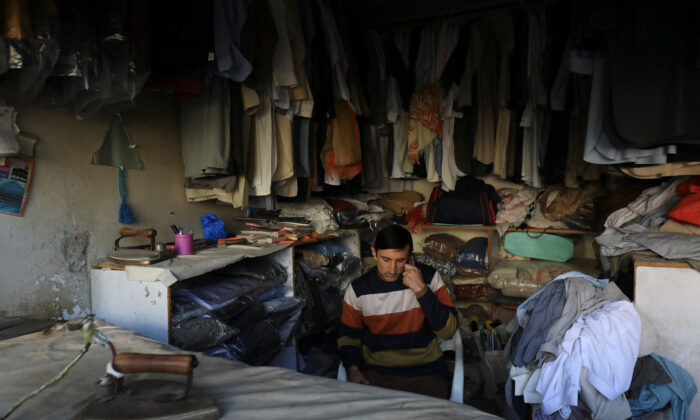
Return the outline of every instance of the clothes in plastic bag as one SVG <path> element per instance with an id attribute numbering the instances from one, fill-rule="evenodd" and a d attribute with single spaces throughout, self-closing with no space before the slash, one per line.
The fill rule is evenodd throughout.
<path id="1" fill-rule="evenodd" d="M 588 201 L 581 204 L 576 211 L 572 214 L 564 216 L 560 219 L 571 228 L 587 231 L 594 231 L 597 222 L 596 217 L 595 201 Z"/>
<path id="2" fill-rule="evenodd" d="M 329 258 L 320 252 L 314 250 L 308 249 L 298 250 L 296 254 L 300 255 L 302 261 L 309 267 L 313 269 L 328 265 L 329 261 Z"/>
<path id="3" fill-rule="evenodd" d="M 488 238 L 480 237 L 471 239 L 464 244 L 457 248 L 457 254 L 454 262 L 459 266 L 479 270 L 487 270 L 488 268 L 487 250 L 488 246 Z"/>
<path id="4" fill-rule="evenodd" d="M 462 266 L 456 264 L 456 274 L 462 277 L 473 278 L 486 277 L 489 273 L 487 269 L 475 269 Z"/>
<path id="5" fill-rule="evenodd" d="M 343 294 L 338 289 L 331 287 L 321 289 L 322 299 L 326 313 L 327 317 L 327 321 L 325 325 L 329 322 L 335 322 L 341 319 L 342 314 L 342 310 Z"/>
<path id="6" fill-rule="evenodd" d="M 244 295 L 230 303 L 218 309 L 212 310 L 210 311 L 191 300 L 188 300 L 188 305 L 182 305 L 175 303 L 173 314 L 173 324 L 176 320 L 179 321 L 198 316 L 203 316 L 216 318 L 222 321 L 227 321 L 235 317 L 246 309 L 254 300 L 249 296 Z M 184 300 L 182 297 L 178 298 L 174 297 L 173 299 Z"/>
<path id="7" fill-rule="evenodd" d="M 265 309 L 264 304 L 257 302 L 253 302 L 238 314 L 227 321 L 227 324 L 238 329 L 241 335 L 245 335 L 248 334 L 250 329 L 260 320 L 266 318 L 267 312 Z"/>
<path id="8" fill-rule="evenodd" d="M 211 348 L 203 350 L 202 352 L 210 356 L 224 358 L 228 360 L 238 361 L 242 361 L 235 352 L 230 349 L 229 347 L 224 344 Z"/>
<path id="9" fill-rule="evenodd" d="M 491 288 L 487 293 L 486 298 L 491 302 L 498 305 L 502 305 L 508 307 L 515 308 L 525 301 L 526 297 L 519 297 L 505 296 L 499 289 Z"/>
<path id="10" fill-rule="evenodd" d="M 281 342 L 283 346 L 287 346 L 300 321 L 302 311 L 302 307 L 300 306 L 292 313 L 289 316 L 285 321 L 278 326 L 280 337 Z"/>
<path id="11" fill-rule="evenodd" d="M 219 309 L 210 311 L 200 305 L 188 297 L 180 295 L 173 294 L 172 300 L 173 300 L 171 320 L 174 325 L 187 319 L 197 317 L 208 317 L 218 319 L 222 321 L 226 321 L 236 316 L 247 308 L 253 302 L 253 298 L 244 295 L 227 305 Z"/>
<path id="12" fill-rule="evenodd" d="M 460 239 L 452 235 L 443 233 L 439 233 L 437 234 L 432 234 L 425 239 L 423 246 L 423 252 L 428 255 L 438 260 L 448 262 L 453 262 L 458 253 L 458 247 L 465 243 Z"/>
<path id="13" fill-rule="evenodd" d="M 314 269 L 303 263 L 302 268 L 309 276 L 318 280 L 319 287 L 323 289 L 330 288 L 336 289 L 337 293 L 342 297 L 349 284 L 360 275 L 361 267 L 361 260 L 347 252 L 340 252 L 331 256 L 328 265 Z"/>
<path id="14" fill-rule="evenodd" d="M 184 288 L 175 289 L 174 296 L 185 297 L 190 299 L 209 311 L 221 309 L 234 302 L 243 295 L 249 294 L 260 287 L 260 282 L 245 276 L 238 276 L 236 277 L 226 277 L 218 279 L 209 279 L 206 283 L 199 285 L 195 285 Z"/>
<path id="15" fill-rule="evenodd" d="M 94 17 L 89 19 L 89 12 L 85 1 L 77 0 L 69 0 L 56 3 L 60 21 L 61 46 L 59 59 L 54 69 L 53 76 L 58 77 L 66 77 L 83 78 L 84 74 L 83 63 L 87 61 L 94 61 L 94 48 L 89 48 L 94 41 L 95 21 Z M 85 87 L 90 87 L 86 79 L 81 85 Z M 84 55 L 85 51 L 90 53 Z"/>
<path id="16" fill-rule="evenodd" d="M 47 97 L 52 104 L 72 107 L 81 119 L 90 116 L 109 105 L 111 110 L 118 112 L 130 107 L 150 75 L 147 18 L 150 2 L 104 1 L 67 0 L 56 3 L 60 25 L 60 52 L 50 78 L 46 79 Z"/>
<path id="17" fill-rule="evenodd" d="M 240 334 L 226 342 L 226 347 L 240 360 L 251 365 L 256 366 L 268 364 L 281 350 L 281 339 L 279 333 L 270 320 L 263 318 L 253 325 L 246 334 Z"/>
<path id="18" fill-rule="evenodd" d="M 227 321 L 235 317 L 240 313 L 247 309 L 249 305 L 253 303 L 254 299 L 250 296 L 244 295 L 223 307 L 219 309 L 210 311 L 208 312 L 208 316 L 214 317 L 223 321 Z"/>
<path id="19" fill-rule="evenodd" d="M 340 227 L 345 229 L 354 228 L 358 227 L 360 224 L 360 220 L 356 211 L 348 210 L 339 210 L 334 216 L 336 221 Z"/>
<path id="20" fill-rule="evenodd" d="M 460 300 L 464 300 L 477 299 L 481 298 L 486 297 L 487 293 L 490 289 L 488 285 L 482 284 L 458 284 L 453 287 L 455 297 Z"/>
<path id="21" fill-rule="evenodd" d="M 415 254 L 415 258 L 416 262 L 429 266 L 433 268 L 443 274 L 450 276 L 454 276 L 457 272 L 456 265 L 452 262 L 446 262 L 438 260 L 426 254 Z"/>
<path id="22" fill-rule="evenodd" d="M 515 261 L 501 261 L 489 272 L 488 283 L 493 287 L 500 290 L 503 295 L 514 297 L 530 297 L 545 284 L 554 278 L 569 271 L 576 271 L 596 277 L 598 273 L 594 260 L 574 258 L 565 263 L 535 260 L 525 262 Z"/>
<path id="23" fill-rule="evenodd" d="M 289 296 L 291 297 L 283 297 L 267 301 L 263 304 L 267 313 L 269 319 L 278 327 L 283 324 L 288 317 L 304 305 L 300 298 Z"/>
<path id="24" fill-rule="evenodd" d="M 598 185 L 590 184 L 580 188 L 567 188 L 562 185 L 552 186 L 542 193 L 538 199 L 541 211 L 548 220 L 555 221 L 561 221 L 564 217 L 575 215 L 578 211 L 578 216 L 573 217 L 572 220 L 578 219 L 588 218 L 591 226 L 594 222 L 593 208 L 589 205 L 598 198 L 608 194 Z"/>
<path id="25" fill-rule="evenodd" d="M 269 320 L 265 319 L 261 319 L 252 325 L 247 334 L 240 334 L 220 345 L 207 349 L 203 350 L 204 353 L 213 356 L 239 361 L 256 366 L 268 364 L 279 352 L 281 349 L 279 334 Z"/>
<path id="26" fill-rule="evenodd" d="M 331 354 L 324 352 L 321 348 L 315 347 L 303 355 L 303 366 L 300 371 L 306 374 L 315 376 L 336 378 L 339 360 L 337 354 Z"/>
<path id="27" fill-rule="evenodd" d="M 145 18 L 134 19 L 135 12 L 148 5 L 141 2 L 129 2 L 125 0 L 104 0 L 97 3 L 98 38 L 97 43 L 98 47 L 94 88 L 87 92 L 79 92 L 75 100 L 75 107 L 79 116 L 84 117 L 90 116 L 105 106 L 122 103 L 122 107 L 129 106 L 143 87 L 150 73 L 144 66 L 139 66 L 129 36 L 129 31 L 145 31 L 142 27 L 146 25 Z"/>
<path id="28" fill-rule="evenodd" d="M 6 74 L 9 69 L 8 61 L 9 53 L 9 47 L 5 39 L 0 38 L 0 76 Z"/>
<path id="29" fill-rule="evenodd" d="M 22 69 L 26 65 L 32 61 L 30 49 L 30 39 L 33 37 L 31 25 L 30 6 L 28 2 L 20 0 L 5 0 L 3 6 L 3 22 L 4 26 L 3 37 L 6 41 L 8 46 L 8 61 L 10 69 Z"/>
<path id="30" fill-rule="evenodd" d="M 171 321 L 173 325 L 175 325 L 189 318 L 200 317 L 204 316 L 207 312 L 207 310 L 194 301 L 187 297 L 177 295 L 177 293 L 173 293 L 172 300 L 172 306 Z"/>
<path id="31" fill-rule="evenodd" d="M 324 243 L 311 245 L 308 248 L 319 252 L 325 256 L 330 258 L 334 255 L 345 252 L 346 250 L 342 245 L 333 243 Z"/>
<path id="32" fill-rule="evenodd" d="M 261 293 L 255 297 L 255 301 L 262 303 L 275 299 L 283 297 L 286 295 L 289 289 L 286 285 L 278 285 L 280 286 L 271 287 Z"/>
<path id="33" fill-rule="evenodd" d="M 323 302 L 321 293 L 314 279 L 307 274 L 307 269 L 302 268 L 304 264 L 298 261 L 294 266 L 295 280 L 295 295 L 299 297 L 304 302 L 304 306 L 301 317 L 300 336 L 307 336 L 319 332 L 327 320 L 327 314 Z"/>
<path id="34" fill-rule="evenodd" d="M 187 319 L 173 326 L 171 335 L 173 344 L 186 350 L 199 351 L 216 346 L 230 339 L 238 333 L 238 329 L 234 328 L 215 318 L 209 318 L 199 317 Z"/>
<path id="35" fill-rule="evenodd" d="M 280 216 L 285 217 L 300 217 L 311 221 L 311 224 L 314 230 L 319 233 L 324 233 L 330 230 L 336 230 L 338 226 L 332 213 L 332 208 L 328 203 L 321 199 L 312 198 L 303 202 L 281 202 L 277 204 L 280 211 Z"/>
<path id="36" fill-rule="evenodd" d="M 47 78 L 51 75 L 60 55 L 60 47 L 58 37 L 59 25 L 58 16 L 49 0 L 32 1 L 30 13 L 32 34 L 31 39 L 26 39 L 27 55 L 22 66 L 9 71 L 2 80 L 2 89 L 6 97 L 11 103 L 26 104 L 38 94 L 44 87 Z M 5 73 L 8 69 L 7 43 L 3 40 L 0 44 L 0 61 L 4 57 L 4 61 L 0 62 L 0 74 Z"/>
<path id="37" fill-rule="evenodd" d="M 278 263 L 274 262 L 270 264 L 260 264 L 259 262 L 252 260 L 245 260 L 236 264 L 232 267 L 227 267 L 221 270 L 220 271 L 228 275 L 245 276 L 255 279 L 272 287 L 286 283 L 287 277 L 287 272 L 285 267 Z"/>

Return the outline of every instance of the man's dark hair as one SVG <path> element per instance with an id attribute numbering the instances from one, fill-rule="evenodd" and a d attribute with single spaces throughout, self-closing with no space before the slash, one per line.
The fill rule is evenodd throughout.
<path id="1" fill-rule="evenodd" d="M 375 250 L 394 249 L 402 249 L 409 245 L 409 253 L 413 253 L 413 246 L 412 237 L 409 231 L 398 225 L 391 225 L 378 232 L 374 244 Z"/>

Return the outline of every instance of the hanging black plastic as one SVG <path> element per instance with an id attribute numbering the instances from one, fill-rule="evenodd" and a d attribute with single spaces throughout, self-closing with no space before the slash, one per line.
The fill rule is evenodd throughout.
<path id="1" fill-rule="evenodd" d="M 294 266 L 295 280 L 295 295 L 301 298 L 305 305 L 302 311 L 302 323 L 300 326 L 300 335 L 305 336 L 319 332 L 327 320 L 327 314 L 323 302 L 319 288 L 313 279 L 308 276 L 304 269 L 300 268 L 304 263 L 297 262 Z"/>

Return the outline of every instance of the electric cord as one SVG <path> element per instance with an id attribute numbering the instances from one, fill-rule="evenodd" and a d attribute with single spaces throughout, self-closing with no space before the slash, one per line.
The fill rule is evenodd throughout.
<path id="1" fill-rule="evenodd" d="M 73 358 L 56 376 L 28 394 L 16 401 L 13 405 L 0 420 L 5 420 L 24 403 L 44 390 L 60 381 L 68 372 L 87 352 L 92 342 L 87 342 L 79 354 Z"/>
<path id="2" fill-rule="evenodd" d="M 111 353 L 113 362 L 116 355 L 116 350 L 114 346 L 111 342 L 102 332 L 98 330 L 93 320 L 94 316 L 90 314 L 81 325 L 81 333 L 86 343 L 82 350 L 54 377 L 39 387 L 17 400 L 12 406 L 0 419 L 5 420 L 15 411 L 28 400 L 34 397 L 46 389 L 60 381 L 68 372 L 87 352 L 93 342 L 103 345 L 109 349 Z"/>

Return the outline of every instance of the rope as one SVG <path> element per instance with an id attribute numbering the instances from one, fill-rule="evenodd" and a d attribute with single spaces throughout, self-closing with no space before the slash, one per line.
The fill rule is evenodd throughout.
<path id="1" fill-rule="evenodd" d="M 126 188 L 125 171 L 123 167 L 119 167 L 119 173 L 118 177 L 119 181 L 119 191 L 120 197 L 122 201 L 126 199 L 127 193 Z"/>

